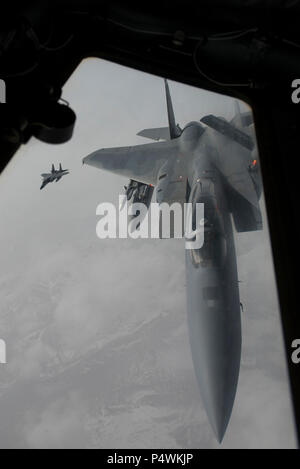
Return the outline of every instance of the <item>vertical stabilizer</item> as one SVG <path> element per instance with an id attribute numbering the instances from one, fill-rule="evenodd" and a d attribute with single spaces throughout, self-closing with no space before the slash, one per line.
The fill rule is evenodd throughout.
<path id="1" fill-rule="evenodd" d="M 165 79 L 166 96 L 167 102 L 168 118 L 169 122 L 170 136 L 171 140 L 180 137 L 181 133 L 181 131 L 178 125 L 176 125 L 175 115 L 174 113 L 172 101 L 169 88 L 168 81 Z"/>
<path id="2" fill-rule="evenodd" d="M 235 115 L 235 121 L 237 126 L 241 128 L 243 127 L 243 120 L 241 111 L 240 104 L 238 100 L 236 100 L 234 101 Z"/>

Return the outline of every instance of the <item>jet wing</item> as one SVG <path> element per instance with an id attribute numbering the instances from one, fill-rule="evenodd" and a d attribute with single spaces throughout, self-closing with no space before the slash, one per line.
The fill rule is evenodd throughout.
<path id="1" fill-rule="evenodd" d="M 210 131 L 205 133 L 210 143 L 209 146 L 212 152 L 212 158 L 216 167 L 217 167 L 226 180 L 229 185 L 252 205 L 258 208 L 259 204 L 257 195 L 249 171 L 249 167 L 253 162 L 253 153 L 248 150 L 239 144 L 218 133 L 215 133 Z"/>
<path id="2" fill-rule="evenodd" d="M 126 147 L 106 149 L 99 150 L 84 158 L 83 163 L 84 164 L 96 167 L 100 169 L 108 171 L 148 185 L 152 184 L 156 185 L 159 171 L 163 164 L 170 158 L 176 158 L 178 151 L 178 142 L 174 140 L 172 141 L 155 143 L 130 147 Z"/>
<path id="3" fill-rule="evenodd" d="M 62 176 L 58 176 L 60 177 L 57 177 L 56 182 L 59 182 L 62 178 Z"/>
<path id="4" fill-rule="evenodd" d="M 231 207 L 234 218 L 235 226 L 238 232 L 254 231 L 262 229 L 262 217 L 259 202 L 259 197 L 249 170 L 255 158 L 256 150 L 252 152 L 248 150 L 237 142 L 226 137 L 209 129 L 206 133 L 207 138 L 211 141 L 209 147 L 212 153 L 212 159 L 215 165 L 224 177 L 226 182 L 231 190 Z"/>

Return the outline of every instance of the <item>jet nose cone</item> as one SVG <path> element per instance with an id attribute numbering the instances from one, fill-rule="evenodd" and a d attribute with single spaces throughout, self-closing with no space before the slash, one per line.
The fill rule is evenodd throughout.
<path id="1" fill-rule="evenodd" d="M 219 384 L 219 397 L 213 391 L 209 396 L 205 392 L 203 384 L 201 387 L 202 395 L 207 415 L 216 438 L 219 443 L 222 443 L 224 437 L 229 423 L 235 398 L 236 385 L 233 386 L 233 393 L 232 390 L 232 385 L 227 384 L 221 377 Z M 206 395 L 204 398 L 205 393 Z"/>
<path id="2" fill-rule="evenodd" d="M 217 439 L 221 443 L 224 437 L 231 415 L 235 398 L 239 375 L 241 352 L 241 324 L 239 299 L 237 287 L 231 287 L 227 292 L 226 282 L 219 275 L 218 270 L 212 269 L 196 269 L 191 264 L 187 254 L 188 315 L 189 331 L 191 348 L 195 371 L 202 399 L 209 421 Z M 216 288 L 206 285 L 218 285 Z"/>
<path id="3" fill-rule="evenodd" d="M 212 428 L 219 443 L 222 442 L 227 429 L 232 412 L 237 388 L 240 365 L 240 347 L 238 337 L 231 346 L 233 347 L 228 346 L 228 352 L 224 359 L 221 358 L 220 348 L 216 347 L 210 349 L 212 359 L 207 358 L 206 363 L 199 361 L 199 355 L 201 352 L 201 346 L 195 344 L 193 338 L 191 341 L 195 368 L 203 403 Z"/>

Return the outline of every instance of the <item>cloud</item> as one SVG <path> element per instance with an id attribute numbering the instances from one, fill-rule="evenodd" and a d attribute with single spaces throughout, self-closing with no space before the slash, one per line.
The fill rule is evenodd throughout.
<path id="1" fill-rule="evenodd" d="M 86 439 L 85 418 L 86 413 L 79 395 L 71 394 L 51 404 L 40 414 L 27 414 L 26 418 L 29 419 L 23 427 L 23 434 L 29 448 L 38 449 L 71 449 L 84 448 Z"/>

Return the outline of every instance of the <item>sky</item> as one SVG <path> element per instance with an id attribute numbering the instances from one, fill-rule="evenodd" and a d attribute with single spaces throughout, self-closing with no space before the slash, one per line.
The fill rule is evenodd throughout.
<path id="1" fill-rule="evenodd" d="M 100 202 L 116 203 L 127 179 L 82 165 L 82 159 L 96 149 L 148 143 L 136 134 L 143 129 L 168 125 L 163 80 L 97 59 L 88 59 L 82 63 L 64 88 L 63 98 L 70 102 L 78 117 L 74 138 L 65 145 L 51 146 L 33 139 L 17 153 L 0 177 L 0 261 L 0 336 L 7 344 L 7 365 L 0 365 L 0 448 L 219 448 L 205 414 L 194 373 L 189 345 L 186 314 L 184 245 L 182 240 L 99 240 L 96 235 L 96 208 Z M 243 347 L 240 380 L 232 417 L 221 448 L 294 448 L 296 444 L 275 281 L 263 199 L 261 204 L 265 220 L 264 232 L 236 235 L 241 299 L 243 303 Z M 182 126 L 211 113 L 228 118 L 233 117 L 234 107 L 232 99 L 176 83 L 169 82 L 177 121 Z M 41 175 L 60 163 L 70 170 L 70 175 L 40 191 Z"/>

